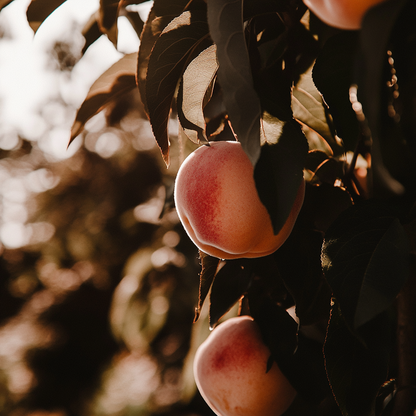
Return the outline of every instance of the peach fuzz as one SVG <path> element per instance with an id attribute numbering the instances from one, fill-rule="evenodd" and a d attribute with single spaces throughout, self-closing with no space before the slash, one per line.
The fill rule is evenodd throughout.
<path id="1" fill-rule="evenodd" d="M 225 141 L 221 142 L 210 142 L 209 146 L 205 145 L 200 147 L 188 156 L 182 164 L 176 178 L 174 194 L 177 213 L 188 235 L 198 248 L 209 255 L 223 259 L 246 258 L 260 257 L 271 254 L 281 246 L 290 234 L 292 230 L 303 202 L 305 187 L 304 180 L 299 188 L 295 202 L 288 218 L 278 234 L 274 234 L 270 217 L 266 208 L 260 201 L 253 176 L 253 166 L 239 142 Z"/>
<path id="2" fill-rule="evenodd" d="M 194 377 L 198 388 L 203 398 L 217 416 L 279 416 L 285 412 L 294 400 L 297 393 L 274 361 L 271 368 L 267 373 L 267 363 L 271 353 L 267 346 L 263 343 L 258 325 L 248 315 L 227 319 L 217 327 L 213 331 L 197 350 L 194 361 Z"/>
<path id="3" fill-rule="evenodd" d="M 352 30 L 360 29 L 362 20 L 366 12 L 372 7 L 386 0 L 303 0 L 306 6 L 320 19 L 327 24 L 341 29 Z"/>

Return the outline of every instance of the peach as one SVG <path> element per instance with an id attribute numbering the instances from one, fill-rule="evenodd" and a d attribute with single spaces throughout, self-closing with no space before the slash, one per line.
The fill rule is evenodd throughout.
<path id="1" fill-rule="evenodd" d="M 366 12 L 372 7 L 386 0 L 304 0 L 305 5 L 321 20 L 331 26 L 343 29 L 352 30 L 360 29 L 362 20 Z"/>
<path id="2" fill-rule="evenodd" d="M 305 187 L 303 180 L 299 188 L 295 202 L 288 218 L 278 234 L 274 234 L 270 217 L 266 208 L 260 201 L 253 176 L 254 168 L 239 142 L 223 141 L 221 142 L 210 142 L 209 146 L 205 145 L 200 147 L 188 156 L 182 164 L 177 175 L 174 192 L 176 208 L 180 219 L 188 235 L 198 248 L 209 255 L 223 259 L 246 258 L 260 257 L 273 253 L 282 245 L 291 232 L 303 202 Z"/>
<path id="3" fill-rule="evenodd" d="M 296 397 L 296 392 L 282 372 L 274 361 L 271 368 L 267 371 L 267 363 L 271 353 L 267 346 L 263 343 L 259 327 L 250 316 L 241 316 L 228 319 L 217 327 L 213 331 L 197 350 L 194 361 L 194 375 L 197 386 L 203 398 L 217 416 L 278 416 L 284 413 Z"/>

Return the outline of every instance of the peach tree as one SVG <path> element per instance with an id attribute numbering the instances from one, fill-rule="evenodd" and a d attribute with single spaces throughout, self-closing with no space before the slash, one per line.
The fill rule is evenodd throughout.
<path id="1" fill-rule="evenodd" d="M 321 21 L 299 0 L 155 0 L 145 23 L 129 7 L 142 1 L 100 0 L 100 12 L 85 31 L 86 49 L 103 33 L 116 44 L 118 15 L 126 15 L 141 37 L 139 53 L 127 54 L 96 81 L 77 113 L 70 140 L 79 135 L 90 118 L 137 87 L 165 165 L 171 164 L 171 136 L 168 129 L 172 118 L 179 119 L 179 138 L 183 149 L 192 149 L 211 141 L 238 140 L 253 165 L 256 190 L 269 215 L 276 235 L 287 220 L 303 176 L 306 181 L 305 201 L 290 237 L 276 252 L 260 258 L 224 260 L 200 252 L 199 298 L 195 300 L 197 321 L 204 303 L 209 303 L 209 324 L 212 328 L 237 303 L 241 314 L 250 314 L 258 324 L 273 359 L 299 394 L 286 414 L 353 415 L 412 415 L 415 408 L 416 358 L 415 190 L 416 104 L 416 30 L 413 23 L 416 5 L 412 0 L 387 0 L 368 10 L 359 30 L 350 31 L 333 28 Z M 62 1 L 34 1 L 29 5 L 28 20 L 35 29 Z M 167 207 L 174 200 L 171 194 L 167 196 Z"/>

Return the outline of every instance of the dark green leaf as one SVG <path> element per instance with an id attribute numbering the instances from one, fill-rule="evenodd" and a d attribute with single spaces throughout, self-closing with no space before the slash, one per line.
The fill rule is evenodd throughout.
<path id="1" fill-rule="evenodd" d="M 260 199 L 267 209 L 271 218 L 275 234 L 277 234 L 285 223 L 292 208 L 300 186 L 303 179 L 303 169 L 308 151 L 308 144 L 297 122 L 289 122 L 284 125 L 282 133 L 277 143 L 272 145 L 262 145 L 260 158 L 255 168 L 254 175 L 255 180 Z"/>
<path id="2" fill-rule="evenodd" d="M 315 172 L 319 165 L 325 161 L 329 158 L 328 154 L 322 151 L 318 150 L 313 150 L 308 153 L 308 154 L 305 165 L 305 168 L 313 172 Z"/>
<path id="3" fill-rule="evenodd" d="M 210 34 L 217 47 L 217 55 L 219 63 L 218 78 L 224 94 L 224 103 L 230 119 L 232 127 L 253 165 L 255 165 L 260 155 L 260 123 L 261 109 L 259 99 L 254 89 L 249 57 L 244 34 L 242 1 L 228 0 L 208 0 L 208 19 Z"/>
<path id="4" fill-rule="evenodd" d="M 203 304 L 210 289 L 216 273 L 220 260 L 205 253 L 199 250 L 199 254 L 202 268 L 200 274 L 199 295 L 198 304 L 195 315 L 194 322 L 198 320 Z"/>
<path id="5" fill-rule="evenodd" d="M 259 326 L 265 343 L 270 349 L 273 357 L 277 363 L 292 356 L 295 352 L 298 345 L 298 325 L 288 313 L 285 309 L 275 303 L 270 297 L 261 295 L 255 290 L 249 292 L 249 305 L 251 314 Z"/>
<path id="6" fill-rule="evenodd" d="M 86 98 L 81 106 L 78 110 L 74 123 L 71 129 L 71 134 L 70 143 L 84 128 L 85 123 L 93 116 L 114 100 L 136 88 L 136 82 L 135 78 L 137 57 L 137 53 L 127 54 L 101 75 L 94 83 L 91 87 Z"/>
<path id="7" fill-rule="evenodd" d="M 343 141 L 347 150 L 355 150 L 359 132 L 357 119 L 350 102 L 349 95 L 349 90 L 354 81 L 353 78 L 353 65 L 357 50 L 358 35 L 354 32 L 342 32 L 329 39 L 317 57 L 313 70 L 313 79 L 316 86 L 323 95 L 325 101 L 333 118 L 336 130 L 338 135 Z"/>
<path id="8" fill-rule="evenodd" d="M 351 328 L 356 329 L 372 319 L 390 306 L 400 291 L 408 276 L 410 253 L 409 242 L 400 221 L 390 212 L 371 204 L 355 205 L 343 212 L 327 231 L 322 252 L 322 263 L 325 274 L 335 296 L 339 302 L 344 316 Z"/>
<path id="9" fill-rule="evenodd" d="M 228 260 L 219 270 L 216 275 L 212 286 L 210 299 L 211 301 L 210 306 L 209 319 L 211 328 L 215 327 L 221 317 L 231 309 L 247 291 L 251 280 L 252 274 L 250 269 L 244 267 L 239 260 Z"/>
<path id="10" fill-rule="evenodd" d="M 345 174 L 345 162 L 341 161 L 334 158 L 328 158 L 320 164 L 314 173 L 314 175 L 311 179 L 311 182 L 326 183 L 330 185 L 334 185 L 335 181 L 343 178 Z"/>
<path id="11" fill-rule="evenodd" d="M 331 291 L 323 276 L 320 261 L 320 256 L 323 239 L 320 232 L 315 231 L 302 228 L 298 229 L 295 228 L 286 242 L 274 254 L 280 275 L 290 293 L 295 301 L 296 307 L 296 313 L 300 321 L 300 325 L 309 325 L 329 318 Z"/>
<path id="12" fill-rule="evenodd" d="M 184 71 L 191 55 L 208 36 L 208 26 L 206 20 L 206 14 L 202 12 L 184 12 L 183 14 L 169 23 L 155 43 L 149 59 L 146 82 L 146 101 L 150 120 L 156 140 L 161 150 L 165 163 L 169 165 L 169 148 L 168 123 L 171 106 L 178 82 Z"/>
<path id="13" fill-rule="evenodd" d="M 363 332 L 365 336 L 365 344 L 351 333 L 337 303 L 333 307 L 324 348 L 325 362 L 326 369 L 333 393 L 344 416 L 369 416 L 374 414 L 375 403 L 378 391 L 386 380 L 388 368 L 389 354 L 392 342 L 392 322 L 387 314 L 380 315 L 374 320 L 363 327 Z"/>
<path id="14" fill-rule="evenodd" d="M 335 187 L 326 183 L 321 183 L 319 186 L 307 184 L 306 189 L 304 203 L 300 214 L 298 218 L 298 222 L 305 222 L 309 226 L 324 233 L 328 228 L 338 217 L 341 213 L 352 206 L 352 200 L 350 194 L 344 189 L 340 187 Z"/>
<path id="15" fill-rule="evenodd" d="M 40 26 L 49 15 L 53 12 L 62 4 L 67 0 L 32 0 L 28 7 L 26 14 L 28 22 L 33 31 L 36 32 Z"/>

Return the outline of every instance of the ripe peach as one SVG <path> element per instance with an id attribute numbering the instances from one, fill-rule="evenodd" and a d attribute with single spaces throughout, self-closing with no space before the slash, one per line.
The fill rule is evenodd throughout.
<path id="1" fill-rule="evenodd" d="M 212 256 L 224 259 L 261 257 L 272 253 L 282 245 L 291 232 L 303 202 L 305 188 L 304 180 L 299 188 L 295 202 L 288 218 L 278 234 L 274 235 L 271 220 L 266 208 L 259 199 L 253 176 L 253 166 L 239 142 L 211 142 L 209 146 L 201 146 L 185 159 L 178 172 L 174 191 L 176 207 L 180 219 L 191 240 L 204 252 Z"/>
<path id="2" fill-rule="evenodd" d="M 360 29 L 362 20 L 366 12 L 372 7 L 386 0 L 304 0 L 305 5 L 320 19 L 329 25 L 343 29 L 352 30 Z"/>
<path id="3" fill-rule="evenodd" d="M 219 416 L 279 416 L 285 412 L 296 396 L 296 392 L 274 361 L 271 368 L 267 373 L 267 362 L 270 356 L 270 350 L 262 341 L 260 330 L 252 318 L 248 316 L 239 317 L 231 318 L 220 324 L 201 345 L 197 351 L 194 361 L 194 375 L 197 386 L 203 398 L 214 412 Z"/>

